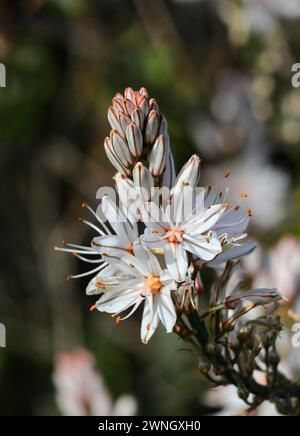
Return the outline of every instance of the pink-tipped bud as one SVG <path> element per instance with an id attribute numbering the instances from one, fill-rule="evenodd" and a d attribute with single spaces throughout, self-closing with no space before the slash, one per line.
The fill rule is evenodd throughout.
<path id="1" fill-rule="evenodd" d="M 131 166 L 134 162 L 127 143 L 125 139 L 121 136 L 119 132 L 115 130 L 112 130 L 110 135 L 110 139 L 114 152 L 117 157 L 123 164 L 126 168 Z"/>
<path id="2" fill-rule="evenodd" d="M 148 144 L 152 144 L 155 140 L 157 136 L 159 131 L 160 120 L 159 113 L 152 109 L 145 123 L 145 142 Z"/>
<path id="3" fill-rule="evenodd" d="M 120 130 L 120 126 L 118 116 L 115 111 L 113 107 L 111 105 L 108 110 L 108 120 L 110 124 L 112 129 L 119 130 Z"/>
<path id="4" fill-rule="evenodd" d="M 149 161 L 149 169 L 153 176 L 156 177 L 161 175 L 165 169 L 166 165 L 166 161 L 168 153 L 168 138 L 164 135 L 159 135 L 159 136 L 155 142 L 151 151 Z"/>
<path id="5" fill-rule="evenodd" d="M 258 289 L 247 292 L 238 292 L 227 297 L 225 301 L 226 307 L 230 309 L 235 309 L 240 306 L 243 300 L 246 300 L 255 305 L 266 305 L 281 300 L 283 298 L 277 289 L 267 289 L 261 288 L 263 289 Z"/>
<path id="6" fill-rule="evenodd" d="M 143 148 L 143 139 L 141 130 L 136 123 L 132 122 L 128 125 L 128 126 L 126 130 L 126 137 L 128 144 L 129 149 L 131 153 L 135 158 L 139 158 L 141 156 Z"/>

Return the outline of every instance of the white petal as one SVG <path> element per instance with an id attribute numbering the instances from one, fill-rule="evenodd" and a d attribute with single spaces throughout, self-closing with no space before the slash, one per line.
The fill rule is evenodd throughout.
<path id="1" fill-rule="evenodd" d="M 96 305 L 97 310 L 101 312 L 105 312 L 109 313 L 114 314 L 122 312 L 127 309 L 133 305 L 141 298 L 140 293 L 137 289 L 131 288 L 125 289 L 131 284 L 124 282 L 125 291 L 121 291 L 118 289 L 114 290 L 110 290 L 104 293 L 97 302 Z"/>
<path id="2" fill-rule="evenodd" d="M 173 277 L 176 281 L 180 282 L 184 281 L 185 277 L 186 277 L 188 264 L 187 260 L 187 256 L 182 244 L 178 243 L 169 243 L 165 245 L 165 258 L 168 270 Z"/>
<path id="3" fill-rule="evenodd" d="M 140 240 L 138 240 L 134 243 L 133 247 L 134 253 L 135 255 L 143 265 L 144 267 L 145 275 L 155 275 L 159 276 L 160 275 L 162 271 L 159 263 L 155 255 L 152 253 L 147 249 L 143 247 Z"/>
<path id="4" fill-rule="evenodd" d="M 140 275 L 138 270 L 136 268 L 136 263 L 135 265 L 136 258 L 125 251 L 118 251 L 120 252 L 108 253 L 102 253 L 102 258 L 110 265 L 116 268 L 120 273 L 121 270 L 121 272 L 130 276 L 136 276 Z"/>
<path id="5" fill-rule="evenodd" d="M 184 238 L 183 245 L 186 250 L 197 256 L 201 259 L 206 261 L 211 260 L 215 258 L 217 254 L 221 253 L 222 249 L 220 242 L 217 237 L 213 237 L 207 240 L 204 236 L 197 239 L 196 238 L 192 238 L 185 234 Z"/>
<path id="6" fill-rule="evenodd" d="M 163 231 L 159 231 L 154 228 L 146 228 L 145 231 L 144 235 L 141 236 L 141 239 L 144 245 L 149 248 L 163 248 L 166 242 L 165 236 L 165 232 Z"/>
<path id="7" fill-rule="evenodd" d="M 211 229 L 216 223 L 220 218 L 224 212 L 225 212 L 226 208 L 224 204 L 217 204 L 219 205 L 214 205 L 207 209 L 202 216 L 195 217 L 195 219 L 190 221 L 186 223 L 185 227 L 188 231 L 190 235 L 196 236 L 201 234 Z"/>
<path id="8" fill-rule="evenodd" d="M 223 263 L 227 261 L 236 259 L 243 256 L 250 254 L 256 247 L 256 244 L 252 242 L 248 242 L 240 246 L 233 246 L 225 250 L 214 259 L 213 261 L 209 262 L 207 266 L 214 268 L 218 267 Z"/>
<path id="9" fill-rule="evenodd" d="M 159 317 L 165 328 L 168 333 L 171 333 L 176 322 L 177 317 L 175 308 L 171 297 L 170 294 L 164 293 L 164 290 L 153 298 L 158 300 L 158 309 Z"/>
<path id="10" fill-rule="evenodd" d="M 192 187 L 196 187 L 199 179 L 200 173 L 200 164 L 201 160 L 200 160 L 199 156 L 195 155 L 194 154 L 184 166 L 180 172 L 176 180 L 176 182 L 172 192 L 175 193 L 178 189 L 180 190 L 182 186 L 185 182 L 189 182 Z"/>
<path id="11" fill-rule="evenodd" d="M 144 307 L 141 326 L 141 338 L 142 342 L 146 344 L 155 332 L 159 322 L 159 316 L 158 312 L 157 301 L 154 300 L 152 296 L 149 298 L 145 299 Z"/>
<path id="12" fill-rule="evenodd" d="M 162 219 L 163 213 L 159 206 L 153 202 L 149 202 L 144 204 L 144 206 L 141 210 L 142 219 L 145 225 L 150 228 L 158 230 L 159 232 L 164 231 L 164 229 Z"/>
<path id="13" fill-rule="evenodd" d="M 134 227 L 128 220 L 128 217 L 125 216 L 122 210 L 120 210 L 114 202 L 106 195 L 102 200 L 102 210 L 112 228 L 113 228 L 116 234 L 128 240 L 128 246 L 138 237 L 136 223 Z"/>
<path id="14" fill-rule="evenodd" d="M 248 212 L 241 209 L 236 210 L 235 208 L 230 210 L 226 211 L 218 221 L 213 228 L 219 235 L 225 233 L 230 236 L 231 234 L 235 234 L 244 232 L 248 225 L 250 220 Z"/>
<path id="15" fill-rule="evenodd" d="M 99 278 L 99 272 L 96 276 L 91 279 L 86 288 L 86 295 L 97 295 L 103 292 L 103 290 L 99 288 L 96 283 Z M 103 271 L 108 269 L 109 268 L 109 265 L 100 272 L 103 274 Z"/>
<path id="16" fill-rule="evenodd" d="M 120 236 L 114 235 L 109 235 L 105 236 L 95 237 L 92 241 L 92 247 L 96 250 L 100 252 L 100 253 L 104 251 L 104 253 L 107 248 L 128 249 L 130 245 L 130 241 L 126 238 Z"/>

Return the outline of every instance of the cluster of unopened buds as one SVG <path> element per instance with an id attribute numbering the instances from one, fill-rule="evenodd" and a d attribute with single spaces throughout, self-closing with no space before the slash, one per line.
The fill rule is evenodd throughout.
<path id="1" fill-rule="evenodd" d="M 189 343 L 199 356 L 201 373 L 216 384 L 235 383 L 246 402 L 254 406 L 268 398 L 273 401 L 268 387 L 260 387 L 253 379 L 253 372 L 259 368 L 270 375 L 272 371 L 266 363 L 256 363 L 256 359 L 264 360 L 262 353 L 267 349 L 268 360 L 280 329 L 280 322 L 271 315 L 282 301 L 281 295 L 275 289 L 258 289 L 245 292 L 241 285 L 230 292 L 227 288 L 228 282 L 239 259 L 255 249 L 255 244 L 247 239 L 246 231 L 252 212 L 239 204 L 228 205 L 228 191 L 225 180 L 230 176 L 230 170 L 225 170 L 225 176 L 219 187 L 199 186 L 200 168 L 200 158 L 194 154 L 176 175 L 166 119 L 160 112 L 157 102 L 149 96 L 145 87 L 137 91 L 127 87 L 123 95 L 117 93 L 108 112 L 108 119 L 112 129 L 104 144 L 107 156 L 117 171 L 115 175 L 116 195 L 102 197 L 97 211 L 83 204 L 94 216 L 96 223 L 81 220 L 97 232 L 89 247 L 68 243 L 55 249 L 71 253 L 87 263 L 93 264 L 93 268 L 85 273 L 68 277 L 73 278 L 93 275 L 86 289 L 87 295 L 100 295 L 99 299 L 90 309 L 110 313 L 118 324 L 129 317 L 142 305 L 141 339 L 146 344 L 161 321 L 168 333 L 175 332 Z M 205 289 L 202 280 L 207 268 L 216 269 L 217 277 L 210 290 Z M 267 308 L 267 315 L 259 316 L 256 323 L 247 319 L 247 314 L 259 306 Z M 273 389 L 279 389 L 277 379 L 283 381 L 273 367 L 275 374 L 271 380 Z M 240 197 L 247 197 L 244 192 Z"/>

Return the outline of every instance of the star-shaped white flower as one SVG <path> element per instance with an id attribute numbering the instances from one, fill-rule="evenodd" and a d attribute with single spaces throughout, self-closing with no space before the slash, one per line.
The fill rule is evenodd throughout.
<path id="1" fill-rule="evenodd" d="M 143 301 L 144 307 L 141 328 L 141 339 L 146 344 L 155 331 L 160 321 L 162 322 L 167 332 L 172 332 L 174 326 L 177 318 L 176 312 L 171 295 L 171 291 L 176 289 L 176 284 L 174 280 L 167 270 L 162 269 L 156 256 L 142 246 L 139 239 L 133 245 L 133 254 L 125 253 L 113 256 L 110 254 L 103 253 L 102 255 L 106 262 L 118 270 L 119 276 L 116 275 L 102 279 L 103 294 L 94 307 L 101 312 L 106 312 L 112 314 L 116 318 L 116 322 L 126 319 L 134 313 Z M 131 308 L 126 316 L 118 315 Z"/>
<path id="2" fill-rule="evenodd" d="M 200 188 L 199 191 L 196 190 L 199 174 L 200 161 L 198 156 L 193 156 L 180 173 L 174 186 L 172 189 L 168 204 L 163 204 L 159 206 L 153 202 L 145 203 L 142 212 L 143 220 L 146 226 L 145 232 L 142 238 L 144 245 L 151 249 L 163 250 L 167 267 L 170 272 L 176 281 L 180 282 L 184 281 L 187 273 L 188 265 L 188 252 L 205 261 L 209 261 L 215 258 L 222 250 L 221 244 L 217 235 L 211 230 L 218 221 L 226 209 L 227 205 L 223 203 L 215 204 L 205 209 L 204 202 L 204 190 Z"/>

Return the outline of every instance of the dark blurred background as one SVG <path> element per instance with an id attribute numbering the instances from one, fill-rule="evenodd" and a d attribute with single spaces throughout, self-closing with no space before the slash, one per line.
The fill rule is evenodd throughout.
<path id="1" fill-rule="evenodd" d="M 70 256 L 54 252 L 52 247 L 62 240 L 88 244 L 92 235 L 76 218 L 84 213 L 80 206 L 83 200 L 96 207 L 96 190 L 102 185 L 112 185 L 113 169 L 105 157 L 102 140 L 108 134 L 107 109 L 113 96 L 127 86 L 148 88 L 150 95 L 156 98 L 169 123 L 169 131 L 178 169 L 196 151 L 203 160 L 202 183 L 221 181 L 227 167 L 232 169 L 231 187 L 235 195 L 244 190 L 249 194 L 248 202 L 253 211 L 252 235 L 268 249 L 284 235 L 300 236 L 300 90 L 291 86 L 291 66 L 300 60 L 300 2 L 291 0 L 220 1 L 216 0 L 18 0 L 0 0 L 0 62 L 6 65 L 7 87 L 0 89 L 0 198 L 1 205 L 0 320 L 7 328 L 7 348 L 0 348 L 0 415 L 51 415 L 60 413 L 56 405 L 52 379 L 54 355 L 84 346 L 95 355 L 98 368 L 114 398 L 128 392 L 136 397 L 140 415 L 193 415 L 207 413 L 204 398 L 206 387 L 197 371 L 197 362 L 191 352 L 179 350 L 183 345 L 177 338 L 160 332 L 154 336 L 148 346 L 142 345 L 139 338 L 139 316 L 133 317 L 117 328 L 109 316 L 88 312 L 95 300 L 84 293 L 88 278 L 67 282 L 66 275 L 85 271 L 85 267 Z"/>

